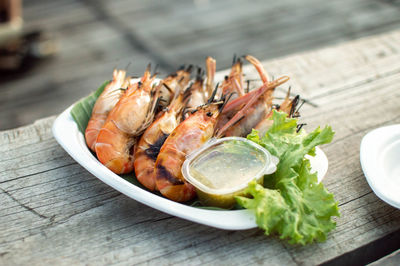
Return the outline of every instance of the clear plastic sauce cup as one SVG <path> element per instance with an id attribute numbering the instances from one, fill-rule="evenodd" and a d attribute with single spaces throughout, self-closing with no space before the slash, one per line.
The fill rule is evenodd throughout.
<path id="1" fill-rule="evenodd" d="M 224 208 L 232 208 L 235 203 L 235 196 L 242 195 L 249 182 L 255 179 L 261 184 L 263 183 L 264 175 L 271 174 L 276 171 L 276 166 L 279 161 L 277 157 L 273 156 L 263 147 L 249 140 L 239 137 L 228 137 L 219 139 L 212 139 L 199 149 L 188 155 L 182 167 L 182 173 L 185 179 L 195 187 L 200 201 L 206 206 L 212 206 Z"/>

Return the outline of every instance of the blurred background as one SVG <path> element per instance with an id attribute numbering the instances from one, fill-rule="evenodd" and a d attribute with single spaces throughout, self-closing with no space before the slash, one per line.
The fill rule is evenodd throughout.
<path id="1" fill-rule="evenodd" d="M 0 0 L 0 130 L 12 128 L 30 123 L 37 119 L 58 114 L 74 102 L 94 90 L 104 81 L 111 78 L 113 68 L 127 68 L 130 75 L 140 75 L 149 62 L 159 65 L 159 71 L 163 76 L 184 63 L 189 63 L 204 66 L 204 60 L 207 54 L 217 59 L 217 70 L 230 68 L 233 55 L 251 54 L 262 60 L 285 56 L 302 51 L 310 50 L 400 28 L 400 0 L 337 0 L 329 1 L 307 0 L 254 1 L 232 0 L 164 0 L 112 0 Z"/>

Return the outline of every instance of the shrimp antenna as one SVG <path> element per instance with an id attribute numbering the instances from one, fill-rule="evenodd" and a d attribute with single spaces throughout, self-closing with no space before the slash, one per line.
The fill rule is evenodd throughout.
<path id="1" fill-rule="evenodd" d="M 219 84 L 218 82 L 214 90 L 213 91 L 212 95 L 211 96 L 207 102 L 209 105 L 212 101 L 213 102 L 214 99 L 218 89 L 219 85 Z"/>
<path id="2" fill-rule="evenodd" d="M 232 65 L 234 65 L 236 63 L 237 57 L 236 52 L 233 57 Z"/>
<path id="3" fill-rule="evenodd" d="M 191 86 L 192 86 L 193 82 L 190 86 L 190 87 L 189 87 L 183 91 L 183 100 L 185 103 L 186 106 L 187 104 L 190 99 L 191 93 L 192 95 Z"/>
<path id="4" fill-rule="evenodd" d="M 184 92 L 184 102 L 183 100 L 184 106 L 182 112 L 182 121 L 183 121 L 187 118 L 185 117 L 188 112 L 192 112 L 193 113 L 197 111 L 197 109 L 192 110 L 189 108 L 187 108 L 187 106 L 190 100 L 191 91 L 190 89 L 193 84 L 193 82 Z"/>
<path id="5" fill-rule="evenodd" d="M 157 76 L 155 75 L 159 74 L 157 71 L 159 67 L 159 64 L 156 64 L 156 65 L 153 71 L 154 71 L 153 76 Z"/>
<path id="6" fill-rule="evenodd" d="M 291 93 L 291 86 L 289 86 L 286 96 L 286 98 L 290 98 L 289 97 Z"/>
<path id="7" fill-rule="evenodd" d="M 159 108 L 162 107 L 161 104 L 162 101 L 166 101 L 160 97 L 158 97 L 155 104 L 154 110 L 158 110 L 163 108 Z"/>
<path id="8" fill-rule="evenodd" d="M 300 133 L 299 132 L 302 128 L 303 126 L 308 125 L 306 123 L 302 123 L 297 125 L 296 133 Z"/>
<path id="9" fill-rule="evenodd" d="M 306 101 L 307 100 L 302 99 L 302 103 L 300 105 L 297 109 L 296 112 L 298 112 L 302 106 L 303 106 Z"/>
<path id="10" fill-rule="evenodd" d="M 249 93 L 250 87 L 250 80 L 247 80 L 246 82 L 247 84 L 246 93 Z"/>
<path id="11" fill-rule="evenodd" d="M 184 79 L 184 77 L 181 77 L 178 81 L 178 83 L 181 83 Z"/>
<path id="12" fill-rule="evenodd" d="M 222 111 L 226 105 L 229 101 L 231 97 L 236 93 L 234 92 L 232 93 L 231 93 L 227 95 L 223 95 L 222 98 L 223 103 L 222 104 L 219 109 L 219 112 L 223 112 Z"/>
<path id="13" fill-rule="evenodd" d="M 304 104 L 304 100 L 297 110 L 296 111 L 296 106 L 298 105 L 300 98 L 300 97 L 298 94 L 292 101 L 291 105 L 292 105 L 289 113 L 289 117 L 296 117 L 294 116 L 298 117 L 299 116 L 298 113 L 299 108 Z"/>
<path id="14" fill-rule="evenodd" d="M 204 80 L 204 73 L 205 73 L 203 69 L 201 68 L 199 68 L 198 74 L 196 78 L 197 81 L 199 81 L 203 82 Z"/>
<path id="15" fill-rule="evenodd" d="M 148 63 L 147 68 L 146 66 L 146 71 L 151 72 L 151 63 Z"/>
<path id="16" fill-rule="evenodd" d="M 186 89 L 185 89 L 184 93 L 188 92 L 186 91 L 191 91 L 191 89 L 194 83 L 192 81 Z"/>
<path id="17" fill-rule="evenodd" d="M 165 88 L 166 88 L 172 95 L 173 91 L 167 84 L 163 82 L 164 83 L 162 83 Z"/>
<path id="18" fill-rule="evenodd" d="M 128 69 L 131 64 L 131 60 L 130 63 L 129 61 L 125 68 L 126 72 L 128 72 Z"/>
<path id="19" fill-rule="evenodd" d="M 301 103 L 297 108 L 295 112 L 296 113 L 298 113 L 300 109 L 304 104 L 306 101 L 302 99 L 302 102 Z"/>
<path id="20" fill-rule="evenodd" d="M 192 64 L 188 64 L 190 65 L 186 68 L 186 72 L 191 73 L 193 69 L 193 65 Z"/>

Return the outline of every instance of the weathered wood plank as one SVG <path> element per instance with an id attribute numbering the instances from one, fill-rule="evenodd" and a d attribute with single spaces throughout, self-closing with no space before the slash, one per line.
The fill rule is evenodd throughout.
<path id="1" fill-rule="evenodd" d="M 38 28 L 55 33 L 59 44 L 59 53 L 53 58 L 36 65 L 33 69 L 14 78 L 0 76 L 0 90 L 2 94 L 0 101 L 0 129 L 6 129 L 30 123 L 36 119 L 58 113 L 74 101 L 86 94 L 109 77 L 114 66 L 124 68 L 131 62 L 129 69 L 133 74 L 141 73 L 144 66 L 149 62 L 162 64 L 160 71 L 165 74 L 185 62 L 204 66 L 204 56 L 211 55 L 217 58 L 217 68 L 221 70 L 229 67 L 233 54 L 252 54 L 261 59 L 274 58 L 301 51 L 308 50 L 394 29 L 400 26 L 400 10 L 396 5 L 389 2 L 372 0 L 330 1 L 307 0 L 300 3 L 294 0 L 274 1 L 252 1 L 246 4 L 239 0 L 233 1 L 222 0 L 218 1 L 129 1 L 125 0 L 109 1 L 77 0 L 37 1 L 24 1 L 24 18 L 27 28 Z"/>
<path id="2" fill-rule="evenodd" d="M 305 105 L 302 109 L 303 121 L 307 122 L 309 130 L 319 125 L 331 124 L 336 133 L 333 143 L 323 147 L 329 159 L 330 166 L 324 183 L 339 202 L 342 216 L 337 219 L 337 229 L 332 232 L 325 243 L 317 243 L 304 247 L 291 246 L 275 237 L 266 237 L 258 229 L 233 232 L 214 229 L 169 216 L 130 199 L 102 183 L 73 161 L 57 144 L 51 136 L 50 127 L 54 117 L 42 120 L 22 128 L 0 132 L 0 148 L 3 155 L 0 161 L 0 199 L 3 203 L 0 207 L 0 261 L 9 264 L 119 264 L 261 264 L 292 265 L 328 263 L 366 264 L 398 248 L 396 239 L 400 239 L 400 211 L 386 204 L 375 196 L 366 182 L 359 163 L 359 146 L 361 138 L 371 129 L 388 124 L 400 123 L 399 89 L 400 79 L 400 31 L 387 34 L 317 51 L 269 61 L 264 63 L 270 73 L 276 76 L 283 73 L 290 75 L 294 93 L 300 93 L 318 106 Z M 391 237 L 390 246 L 382 247 L 380 241 Z M 257 76 L 250 67 L 245 67 L 249 77 Z M 377 252 L 364 252 L 375 247 Z"/>
<path id="3" fill-rule="evenodd" d="M 41 67 L 33 70 L 30 74 L 21 79 L 17 79 L 7 82 L 5 91 L 0 100 L 0 127 L 4 128 L 9 124 L 23 124 L 36 118 L 58 113 L 80 98 L 90 93 L 106 80 L 111 78 L 112 70 L 116 67 L 124 69 L 131 63 L 130 74 L 140 75 L 151 60 L 150 58 L 135 51 L 124 41 L 124 37 L 107 25 L 97 22 L 71 26 L 66 30 L 61 30 L 59 38 L 60 51 L 50 64 L 45 64 Z M 87 32 L 82 35 L 82 31 Z M 44 77 L 43 73 L 47 73 Z"/>
<path id="4" fill-rule="evenodd" d="M 114 7 L 120 5 L 126 1 L 103 2 L 107 9 L 117 18 L 124 22 L 160 54 L 166 54 L 170 60 L 180 62 L 193 58 L 192 63 L 201 64 L 206 55 L 217 56 L 221 69 L 229 65 L 233 53 L 243 54 L 251 53 L 261 58 L 271 58 L 317 47 L 321 47 L 324 43 L 336 43 L 373 33 L 380 28 L 395 25 L 399 23 L 398 10 L 380 2 L 372 1 L 332 1 L 325 3 L 310 1 L 299 3 L 294 0 L 269 2 L 259 1 L 243 4 L 239 1 L 224 1 L 210 2 L 201 8 L 190 2 L 179 5 L 179 10 L 174 4 L 169 2 L 164 6 L 163 13 L 158 6 L 149 5 L 146 10 L 140 9 L 136 12 L 133 5 L 124 9 Z M 130 11 L 140 19 L 134 23 L 130 23 L 129 15 Z M 375 24 L 379 16 L 379 25 Z M 153 8 L 156 15 L 152 15 Z"/>

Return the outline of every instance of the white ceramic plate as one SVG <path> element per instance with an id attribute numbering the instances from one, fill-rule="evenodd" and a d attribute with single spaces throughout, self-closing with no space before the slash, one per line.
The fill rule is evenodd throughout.
<path id="1" fill-rule="evenodd" d="M 58 143 L 66 150 L 69 155 L 96 177 L 105 183 L 129 197 L 158 210 L 187 220 L 217 228 L 229 230 L 243 230 L 257 227 L 253 213 L 248 210 L 228 210 L 224 211 L 216 210 L 210 210 L 192 207 L 172 201 L 154 194 L 127 181 L 112 172 L 98 161 L 89 150 L 86 145 L 83 134 L 79 131 L 77 126 L 70 114 L 71 106 L 60 115 L 55 121 L 52 128 L 53 134 Z M 323 151 L 317 148 L 315 157 L 309 157 L 313 170 L 318 172 L 318 177 L 319 181 L 325 176 L 328 166 L 328 161 Z"/>
<path id="2" fill-rule="evenodd" d="M 377 196 L 389 204 L 397 208 L 400 208 L 400 131 L 400 124 L 379 128 L 372 131 L 365 135 L 361 142 L 360 151 L 360 162 L 367 181 L 374 192 Z"/>

